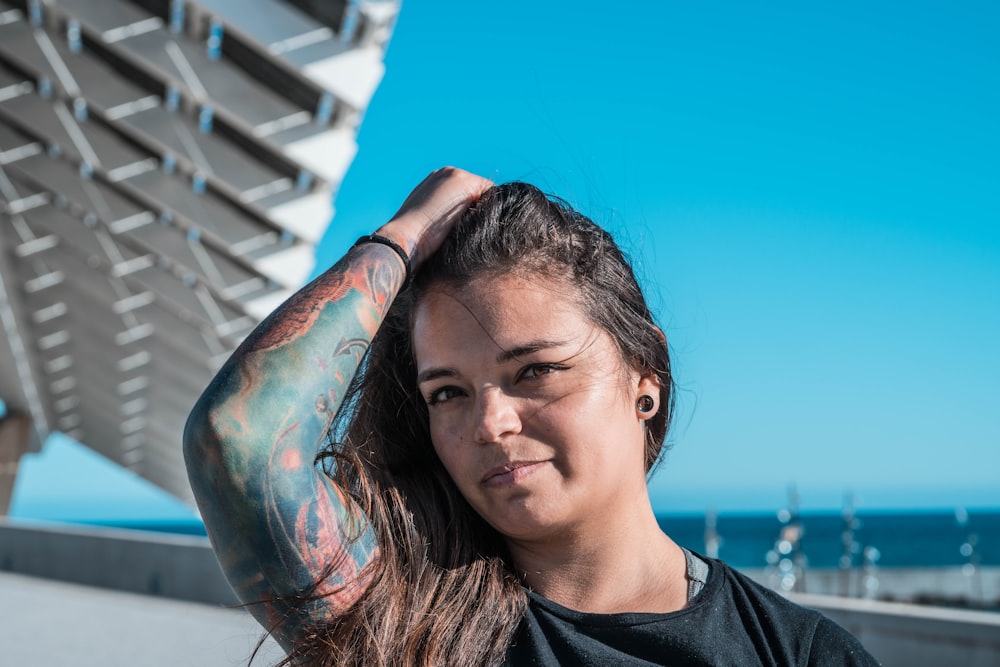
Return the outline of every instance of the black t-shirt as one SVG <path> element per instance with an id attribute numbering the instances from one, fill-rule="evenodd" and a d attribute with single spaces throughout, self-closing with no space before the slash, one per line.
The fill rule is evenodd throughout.
<path id="1" fill-rule="evenodd" d="M 704 588 L 684 609 L 667 614 L 647 613 L 591 614 L 570 610 L 529 591 L 529 606 L 504 663 L 512 667 L 533 666 L 576 666 L 729 665 L 744 667 L 755 665 L 848 666 L 866 667 L 879 664 L 846 630 L 816 611 L 803 608 L 755 582 L 717 560 L 705 559 L 712 569 Z"/>

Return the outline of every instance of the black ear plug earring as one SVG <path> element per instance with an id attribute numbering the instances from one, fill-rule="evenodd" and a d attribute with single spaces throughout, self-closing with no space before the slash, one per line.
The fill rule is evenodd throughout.
<path id="1" fill-rule="evenodd" d="M 655 408 L 655 401 L 650 395 L 641 395 L 637 401 L 637 409 L 642 413 L 650 413 Z"/>

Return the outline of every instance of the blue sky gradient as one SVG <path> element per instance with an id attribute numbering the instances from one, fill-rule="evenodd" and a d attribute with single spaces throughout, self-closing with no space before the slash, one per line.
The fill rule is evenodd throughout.
<path id="1" fill-rule="evenodd" d="M 650 486 L 659 511 L 772 510 L 784 502 L 787 484 L 796 483 L 806 509 L 837 508 L 848 490 L 867 508 L 1000 507 L 1000 97 L 1000 4 L 981 1 L 946 7 L 933 2 L 751 3 L 423 2 L 405 2 L 388 55 L 386 76 L 365 117 L 358 155 L 336 200 L 337 215 L 318 252 L 318 270 L 329 266 L 358 237 L 388 219 L 413 185 L 432 169 L 450 163 L 501 181 L 524 179 L 566 199 L 612 230 L 634 260 L 671 345 L 680 390 L 671 451 Z M 45 495 L 33 479 L 19 494 Z"/>

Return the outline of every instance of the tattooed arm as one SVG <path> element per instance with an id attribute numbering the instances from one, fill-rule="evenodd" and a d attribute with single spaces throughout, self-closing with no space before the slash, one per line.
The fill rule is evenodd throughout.
<path id="1" fill-rule="evenodd" d="M 314 463 L 328 426 L 361 359 L 406 275 L 402 261 L 389 246 L 367 243 L 351 250 L 342 260 L 288 300 L 251 333 L 214 378 L 193 409 L 185 428 L 184 449 L 189 477 L 220 564 L 241 600 L 288 651 L 302 626 L 334 616 L 363 594 L 364 583 L 357 575 L 378 554 L 364 519 Z M 413 191 L 394 218 L 378 231 L 406 248 L 415 268 L 441 244 L 442 240 L 467 207 L 491 183 L 467 172 L 449 168 L 434 172 Z M 310 593 L 326 596 L 293 611 L 288 599 Z M 313 586 L 332 565 L 334 575 L 314 590 Z"/>

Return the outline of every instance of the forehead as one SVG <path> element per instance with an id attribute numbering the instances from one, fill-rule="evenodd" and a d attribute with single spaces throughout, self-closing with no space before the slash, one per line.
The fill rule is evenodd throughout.
<path id="1" fill-rule="evenodd" d="M 413 344 L 418 363 L 433 362 L 458 348 L 466 349 L 477 346 L 484 349 L 501 350 L 512 349 L 531 341 L 541 340 L 569 342 L 591 338 L 598 329 L 579 305 L 576 291 L 564 281 L 540 276 L 524 276 L 508 274 L 494 278 L 479 278 L 460 288 L 433 287 L 415 304 L 412 323 Z"/>

